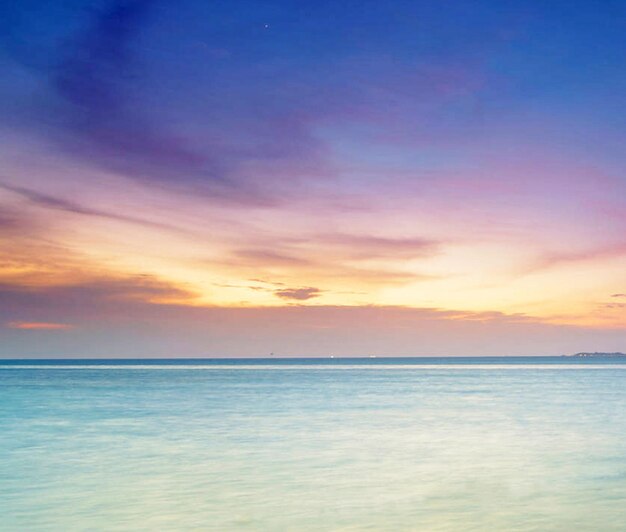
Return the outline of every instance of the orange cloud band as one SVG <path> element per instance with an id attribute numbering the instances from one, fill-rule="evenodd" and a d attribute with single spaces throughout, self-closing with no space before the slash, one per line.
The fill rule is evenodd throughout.
<path id="1" fill-rule="evenodd" d="M 37 322 L 32 322 L 12 321 L 7 324 L 9 328 L 15 329 L 30 330 L 66 330 L 74 328 L 69 324 L 59 323 Z"/>

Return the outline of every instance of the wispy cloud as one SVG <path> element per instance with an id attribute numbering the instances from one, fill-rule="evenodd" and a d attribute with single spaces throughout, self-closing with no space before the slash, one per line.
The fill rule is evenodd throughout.
<path id="1" fill-rule="evenodd" d="M 298 266 L 310 265 L 314 263 L 309 259 L 272 250 L 262 249 L 238 249 L 233 253 L 236 258 L 241 261 L 254 264 Z"/>
<path id="2" fill-rule="evenodd" d="M 318 297 L 320 296 L 322 292 L 320 289 L 312 287 L 303 287 L 299 288 L 286 288 L 273 291 L 276 296 L 282 299 L 289 300 L 294 300 L 303 301 Z"/>
<path id="3" fill-rule="evenodd" d="M 324 244 L 342 249 L 350 258 L 377 258 L 381 257 L 400 258 L 406 258 L 432 256 L 440 250 L 441 242 L 419 237 L 394 238 L 371 235 L 363 235 L 336 233 L 319 235 L 318 240 Z"/>
<path id="4" fill-rule="evenodd" d="M 606 303 L 602 305 L 602 308 L 613 309 L 622 309 L 626 308 L 626 303 Z"/>
<path id="5" fill-rule="evenodd" d="M 153 228 L 170 230 L 179 232 L 179 229 L 167 224 L 152 221 L 132 216 L 115 213 L 82 205 L 76 202 L 61 198 L 23 187 L 8 184 L 0 181 L 0 188 L 16 194 L 29 201 L 41 207 L 52 209 L 85 216 L 92 216 L 130 223 Z M 2 219 L 0 216 L 0 228 L 2 225 Z"/>
<path id="6" fill-rule="evenodd" d="M 7 284 L 0 284 L 0 318 L 15 322 L 46 321 L 45 316 L 53 311 L 61 315 L 71 315 L 75 318 L 80 317 L 84 310 L 92 313 L 109 312 L 114 308 L 126 315 L 131 314 L 139 307 L 146 305 L 192 303 L 197 295 L 186 288 L 162 281 L 150 275 L 134 275 L 123 277 L 104 276 L 74 281 L 68 280 L 64 283 L 58 283 L 51 285 L 30 283 L 25 285 Z M 26 318 L 36 314 L 36 319 Z"/>
<path id="7" fill-rule="evenodd" d="M 142 47 L 140 40 L 158 15 L 155 0 L 115 0 L 104 3 L 103 9 L 92 10 L 90 19 L 65 39 L 63 46 L 49 46 L 50 53 L 57 55 L 47 61 L 32 61 L 24 50 L 15 57 L 47 79 L 49 93 L 43 96 L 28 113 L 29 118 L 35 117 L 37 131 L 51 136 L 67 153 L 88 163 L 137 180 L 235 203 L 272 205 L 279 199 L 268 190 L 272 175 L 275 181 L 325 172 L 324 143 L 314 135 L 312 126 L 320 106 L 317 98 L 308 93 L 296 102 L 273 80 L 268 88 L 266 79 L 246 80 L 237 89 L 208 87 L 209 96 L 203 101 L 202 109 L 195 116 L 205 116 L 202 127 L 188 123 L 194 119 L 180 120 L 175 127 L 166 122 L 161 114 L 147 108 L 141 94 L 146 91 L 144 55 L 151 55 L 150 48 Z M 236 99 L 240 103 L 227 113 L 223 110 L 223 98 Z M 247 68 L 244 77 L 254 76 L 255 68 Z M 266 177 L 263 183 L 254 183 L 259 174 Z M 179 99 L 170 104 L 185 107 Z M 277 98 L 276 93 L 285 92 L 285 96 Z"/>
<path id="8" fill-rule="evenodd" d="M 7 233 L 19 232 L 23 230 L 24 226 L 29 224 L 28 220 L 27 220 L 13 208 L 9 208 L 1 205 L 0 218 L 0 232 Z"/>
<path id="9" fill-rule="evenodd" d="M 608 260 L 624 256 L 626 255 L 626 242 L 617 242 L 604 246 L 568 252 L 558 252 L 546 253 L 537 260 L 527 269 L 525 273 L 532 273 L 557 267 L 586 262 L 595 262 L 604 260 Z"/>
<path id="10" fill-rule="evenodd" d="M 216 179 L 217 174 L 207 172 L 208 161 L 205 156 L 189 149 L 183 142 L 168 134 L 136 109 L 130 100 L 126 81 L 134 66 L 132 47 L 134 39 L 140 34 L 150 9 L 155 2 L 151 0 L 111 1 L 106 9 L 96 15 L 89 28 L 76 38 L 65 48 L 65 55 L 52 76 L 52 84 L 65 105 L 63 126 L 73 137 L 65 139 L 74 153 L 94 158 L 101 164 L 118 169 L 125 174 L 143 178 L 170 177 L 175 171 L 193 172 Z"/>
<path id="11" fill-rule="evenodd" d="M 7 327 L 11 329 L 30 330 L 66 330 L 73 329 L 74 325 L 62 323 L 44 322 L 11 321 L 7 323 Z"/>

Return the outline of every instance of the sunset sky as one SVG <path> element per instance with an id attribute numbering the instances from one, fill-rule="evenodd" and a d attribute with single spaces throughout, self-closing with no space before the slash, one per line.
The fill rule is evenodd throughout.
<path id="1" fill-rule="evenodd" d="M 581 351 L 626 351 L 626 4 L 615 0 L 285 1 L 193 0 L 65 1 L 22 0 L 2 4 L 0 19 L 0 356 L 200 356 L 451 355 L 555 355 Z"/>

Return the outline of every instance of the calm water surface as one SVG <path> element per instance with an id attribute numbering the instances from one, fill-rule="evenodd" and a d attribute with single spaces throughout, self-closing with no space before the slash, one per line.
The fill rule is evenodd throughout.
<path id="1" fill-rule="evenodd" d="M 202 361 L 0 362 L 0 531 L 154 530 L 421 530 L 626 530 L 626 363 L 613 359 L 414 359 Z"/>

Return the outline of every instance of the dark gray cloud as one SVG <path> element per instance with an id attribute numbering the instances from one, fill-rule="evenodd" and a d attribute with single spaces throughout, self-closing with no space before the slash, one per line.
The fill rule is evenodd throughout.
<path id="1" fill-rule="evenodd" d="M 612 294 L 611 297 L 616 298 L 626 298 L 626 293 L 615 293 L 617 294 Z"/>

